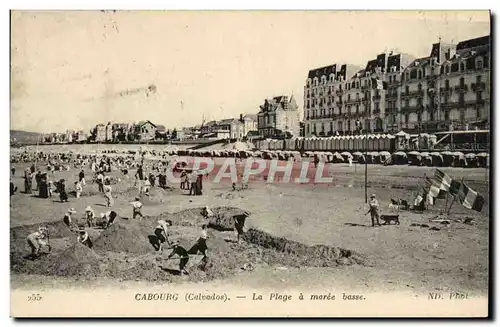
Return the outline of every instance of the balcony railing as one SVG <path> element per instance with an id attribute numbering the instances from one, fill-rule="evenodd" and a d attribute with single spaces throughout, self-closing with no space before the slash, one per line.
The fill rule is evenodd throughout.
<path id="1" fill-rule="evenodd" d="M 452 89 L 451 88 L 441 87 L 440 90 L 441 94 L 447 95 L 445 94 L 450 94 L 452 93 Z"/>
<path id="2" fill-rule="evenodd" d="M 375 95 L 371 98 L 375 101 L 377 101 L 381 99 L 381 95 L 379 93 L 378 95 Z"/>
<path id="3" fill-rule="evenodd" d="M 338 107 L 341 107 L 343 103 L 342 101 L 337 101 L 336 104 Z"/>
<path id="4" fill-rule="evenodd" d="M 441 103 L 441 109 L 448 109 L 461 108 L 465 108 L 465 107 L 467 104 L 467 102 L 463 101 L 459 101 L 457 102 L 451 102 Z M 471 101 L 471 104 L 475 104 L 476 103 L 475 101 Z"/>
<path id="5" fill-rule="evenodd" d="M 385 97 L 385 99 L 395 99 L 397 98 L 397 94 L 386 94 Z"/>
<path id="6" fill-rule="evenodd" d="M 474 92 L 483 91 L 485 90 L 486 86 L 487 85 L 483 82 L 479 82 L 481 83 L 473 83 L 471 84 L 471 88 Z"/>
<path id="7" fill-rule="evenodd" d="M 405 113 L 409 113 L 420 112 L 424 109 L 423 105 L 407 106 L 405 105 L 401 107 L 401 112 Z"/>
<path id="8" fill-rule="evenodd" d="M 419 90 L 417 91 L 409 92 L 408 95 L 410 96 L 423 97 L 424 93 L 423 90 Z"/>
<path id="9" fill-rule="evenodd" d="M 338 90 L 335 92 L 337 96 L 341 96 L 343 94 L 343 90 Z"/>
<path id="10" fill-rule="evenodd" d="M 372 114 L 380 114 L 380 109 L 374 109 L 372 112 Z"/>
<path id="11" fill-rule="evenodd" d="M 466 93 L 468 90 L 468 85 L 464 85 L 466 84 L 462 85 L 459 85 L 454 87 L 454 90 L 459 93 Z"/>

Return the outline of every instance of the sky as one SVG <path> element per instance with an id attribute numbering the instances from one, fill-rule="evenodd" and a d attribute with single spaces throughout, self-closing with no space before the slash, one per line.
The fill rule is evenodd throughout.
<path id="1" fill-rule="evenodd" d="M 150 121 L 171 128 L 200 124 L 204 120 L 239 117 L 240 113 L 257 113 L 265 98 L 292 93 L 301 109 L 303 105 L 303 90 L 308 70 L 336 63 L 345 63 L 363 66 L 382 51 L 394 50 L 420 57 L 430 54 L 431 45 L 441 37 L 443 42 L 454 42 L 490 34 L 489 12 L 485 11 L 468 12 L 464 11 L 391 11 L 188 11 L 120 11 L 112 12 L 90 11 L 13 11 L 11 15 L 11 129 L 39 132 L 62 132 L 68 129 L 88 130 L 97 123 Z M 157 92 L 148 96 L 145 91 L 119 96 L 128 89 L 145 88 L 154 84 Z"/>

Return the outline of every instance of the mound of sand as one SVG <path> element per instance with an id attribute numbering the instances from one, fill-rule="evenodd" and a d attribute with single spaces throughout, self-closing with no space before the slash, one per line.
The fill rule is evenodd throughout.
<path id="1" fill-rule="evenodd" d="M 94 244 L 95 248 L 104 251 L 120 252 L 139 253 L 145 253 L 151 251 L 152 247 L 148 238 L 148 235 L 152 233 L 152 229 L 149 223 L 144 222 L 146 221 L 130 220 L 120 220 L 101 233 L 100 237 L 95 240 Z"/>
<path id="2" fill-rule="evenodd" d="M 308 246 L 304 244 L 281 237 L 276 237 L 260 230 L 251 228 L 245 233 L 243 237 L 245 241 L 252 243 L 265 248 L 274 250 L 274 253 L 269 251 L 264 251 L 264 260 L 269 263 L 300 267 L 300 266 L 319 267 L 332 267 L 340 265 L 365 264 L 365 258 L 358 254 L 352 251 L 336 247 L 331 247 L 324 245 L 320 245 Z"/>
<path id="3" fill-rule="evenodd" d="M 234 231 L 234 221 L 233 217 L 239 215 L 245 215 L 249 216 L 248 212 L 239 208 L 222 206 L 218 207 L 212 208 L 214 215 L 210 220 L 207 227 L 222 231 Z"/>
<path id="4" fill-rule="evenodd" d="M 37 231 L 40 226 L 44 226 L 48 227 L 49 233 L 50 238 L 59 238 L 70 237 L 75 235 L 64 223 L 61 218 L 61 220 L 52 222 L 37 224 L 27 225 L 23 225 L 11 228 L 10 231 L 11 238 L 16 239 L 24 239 L 30 234 Z"/>
<path id="5" fill-rule="evenodd" d="M 99 256 L 91 249 L 80 243 L 76 243 L 57 256 L 48 256 L 38 263 L 43 268 L 39 269 L 48 275 L 67 276 L 76 276 L 74 275 L 89 277 L 99 276 L 100 272 L 99 265 Z"/>
<path id="6" fill-rule="evenodd" d="M 160 215 L 160 219 L 171 219 L 174 225 L 187 226 L 200 226 L 205 223 L 210 228 L 221 231 L 230 231 L 234 230 L 234 223 L 233 216 L 244 214 L 246 211 L 236 207 L 220 206 L 222 207 L 216 207 L 210 208 L 215 215 L 208 221 L 202 216 L 203 208 L 205 207 L 192 208 L 173 213 L 165 213 Z"/>

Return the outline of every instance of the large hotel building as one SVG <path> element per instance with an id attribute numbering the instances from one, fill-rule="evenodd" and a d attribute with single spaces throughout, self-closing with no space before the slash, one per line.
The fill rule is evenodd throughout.
<path id="1" fill-rule="evenodd" d="M 304 90 L 304 136 L 324 136 L 353 134 L 357 119 L 361 122 L 364 130 L 376 133 L 390 133 L 402 130 L 413 133 L 444 131 L 455 129 L 477 129 L 489 128 L 490 98 L 490 36 L 486 36 L 451 44 L 440 42 L 433 44 L 429 56 L 421 58 L 399 53 L 383 53 L 367 63 L 365 68 L 344 64 L 335 64 L 309 71 Z M 374 79 L 385 82 L 383 88 L 375 87 Z"/>

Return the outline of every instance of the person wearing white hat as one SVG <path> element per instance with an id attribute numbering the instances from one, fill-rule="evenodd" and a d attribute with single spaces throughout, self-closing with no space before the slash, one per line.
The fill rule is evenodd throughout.
<path id="1" fill-rule="evenodd" d="M 81 194 L 83 190 L 81 183 L 78 181 L 76 181 L 74 182 L 75 186 L 75 190 L 76 198 L 80 198 L 81 196 Z"/>
<path id="2" fill-rule="evenodd" d="M 95 225 L 95 214 L 91 207 L 89 206 L 88 205 L 85 209 L 85 216 L 87 223 L 88 227 L 94 227 Z"/>
<path id="3" fill-rule="evenodd" d="M 63 218 L 63 222 L 69 227 L 71 227 L 72 221 L 72 214 L 75 214 L 77 212 L 74 208 L 70 208 L 65 214 Z"/>
<path id="4" fill-rule="evenodd" d="M 369 210 L 366 214 L 370 213 L 371 214 L 371 218 L 372 226 L 373 228 L 375 225 L 375 220 L 377 221 L 377 225 L 380 226 L 378 208 L 379 208 L 379 204 L 375 194 L 371 194 L 369 204 Z"/>
<path id="5" fill-rule="evenodd" d="M 144 219 L 143 218 L 143 215 L 141 211 L 143 205 L 140 201 L 140 198 L 136 196 L 135 201 L 131 202 L 133 209 L 133 217 L 131 218 L 135 219 L 137 217 L 135 216 L 140 216 L 140 220 Z"/>
<path id="6" fill-rule="evenodd" d="M 111 207 L 114 203 L 114 200 L 111 193 L 112 191 L 112 189 L 110 185 L 104 185 L 104 196 L 106 200 L 106 205 L 107 207 Z"/>
<path id="7" fill-rule="evenodd" d="M 114 211 L 108 211 L 105 213 L 101 213 L 100 216 L 103 221 L 104 219 L 103 226 L 106 229 L 112 225 L 117 216 L 117 213 Z"/>
<path id="8" fill-rule="evenodd" d="M 78 229 L 79 234 L 77 237 L 77 241 L 82 244 L 90 248 L 90 250 L 93 246 L 93 243 L 90 238 L 87 232 L 84 227 L 82 227 Z"/>
<path id="9" fill-rule="evenodd" d="M 210 208 L 209 206 L 205 206 L 202 211 L 202 215 L 205 219 L 209 219 L 213 217 L 214 213 L 213 212 Z"/>
<path id="10" fill-rule="evenodd" d="M 31 255 L 32 259 L 35 259 L 39 254 L 40 249 L 44 246 L 48 246 L 49 252 L 51 251 L 51 247 L 48 243 L 48 230 L 47 228 L 42 226 L 43 227 L 39 227 L 38 231 L 30 234 L 27 238 L 27 242 L 29 246 L 31 249 Z M 44 240 L 47 239 L 47 241 Z"/>

